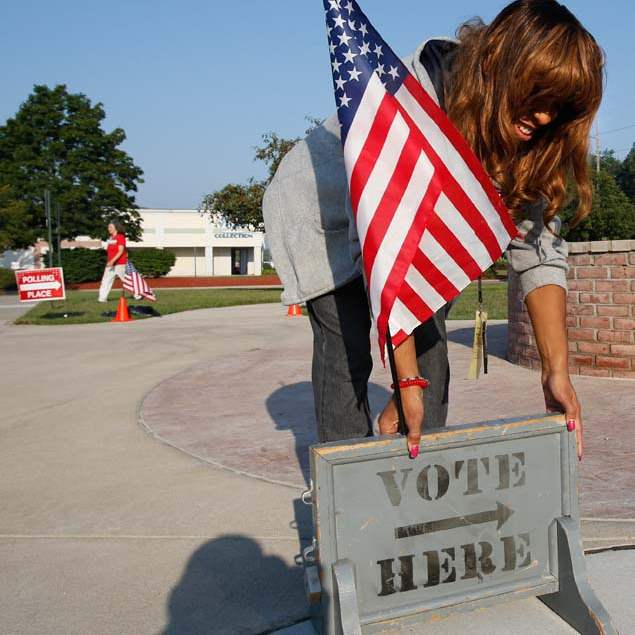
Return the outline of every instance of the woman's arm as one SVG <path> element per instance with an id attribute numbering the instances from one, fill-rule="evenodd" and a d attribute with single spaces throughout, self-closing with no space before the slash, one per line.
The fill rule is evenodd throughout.
<path id="1" fill-rule="evenodd" d="M 568 344 L 566 328 L 566 291 L 559 285 L 546 285 L 535 289 L 528 294 L 525 299 L 542 362 L 542 383 L 547 410 L 565 413 L 568 422 L 575 420 L 578 452 L 578 457 L 582 460 L 583 450 L 583 427 L 580 407 L 575 390 L 571 382 L 568 369 Z"/>
<path id="2" fill-rule="evenodd" d="M 423 390 L 416 386 L 401 389 L 402 403 L 408 431 L 407 440 L 409 452 L 413 458 L 417 456 L 421 435 L 421 430 L 424 414 Z M 402 379 L 419 375 L 414 336 L 410 335 L 395 351 L 395 364 L 398 378 Z M 391 398 L 381 414 L 379 420 L 379 426 L 382 434 L 395 434 L 398 430 L 398 415 L 394 398 Z"/>

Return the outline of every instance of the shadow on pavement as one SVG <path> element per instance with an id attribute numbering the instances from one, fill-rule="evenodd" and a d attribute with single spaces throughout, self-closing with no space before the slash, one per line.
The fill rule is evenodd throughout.
<path id="1" fill-rule="evenodd" d="M 507 359 L 506 353 L 507 349 L 507 323 L 503 324 L 492 324 L 488 325 L 487 331 L 488 349 L 489 355 L 505 360 Z M 474 331 L 473 327 L 452 330 L 448 330 L 448 340 L 465 346 L 471 348 L 473 344 Z"/>
<path id="2" fill-rule="evenodd" d="M 275 422 L 277 430 L 289 430 L 294 434 L 296 455 L 306 483 L 310 482 L 309 453 L 309 446 L 318 442 L 315 427 L 315 417 L 312 386 L 311 382 L 305 381 L 292 384 L 284 385 L 273 392 L 266 400 L 266 406 L 271 419 Z M 381 409 L 387 402 L 390 394 L 385 388 L 377 384 L 368 383 L 368 394 L 371 412 L 375 412 Z"/>
<path id="3" fill-rule="evenodd" d="M 262 632 L 301 619 L 309 614 L 303 586 L 303 571 L 301 567 L 290 567 L 279 557 L 266 555 L 256 541 L 244 535 L 229 534 L 206 543 L 192 554 L 178 583 L 171 591 L 167 606 L 169 622 L 163 631 L 163 635 L 188 635 L 233 634 Z"/>

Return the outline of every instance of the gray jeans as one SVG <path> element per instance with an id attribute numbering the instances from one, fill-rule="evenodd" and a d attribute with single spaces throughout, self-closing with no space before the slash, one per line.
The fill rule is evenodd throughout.
<path id="1" fill-rule="evenodd" d="M 307 306 L 314 335 L 312 374 L 318 437 L 321 443 L 367 436 L 373 432 L 368 397 L 368 382 L 372 368 L 370 334 L 371 322 L 369 306 L 363 281 L 361 277 L 340 288 L 307 302 Z M 450 373 L 447 351 L 447 338 L 445 324 L 447 308 L 443 308 L 430 320 L 416 329 L 414 333 L 420 374 L 430 380 L 430 387 L 424 392 L 425 408 L 424 429 L 437 428 L 446 425 Z"/>

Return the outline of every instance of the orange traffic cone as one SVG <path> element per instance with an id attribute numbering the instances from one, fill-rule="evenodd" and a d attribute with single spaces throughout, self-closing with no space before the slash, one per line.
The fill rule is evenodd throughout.
<path id="1" fill-rule="evenodd" d="M 302 313 L 300 305 L 296 304 L 293 304 L 289 306 L 287 314 L 288 317 L 302 317 Z"/>
<path id="2" fill-rule="evenodd" d="M 117 310 L 115 317 L 111 322 L 125 322 L 132 321 L 129 314 L 126 298 L 122 295 L 120 298 Z"/>

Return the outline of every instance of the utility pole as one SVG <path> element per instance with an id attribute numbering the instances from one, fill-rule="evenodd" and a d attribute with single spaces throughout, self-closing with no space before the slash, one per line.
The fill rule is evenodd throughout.
<path id="1" fill-rule="evenodd" d="M 61 209 L 60 205 L 58 201 L 56 201 L 56 222 L 57 242 L 57 246 L 58 266 L 62 268 L 62 261 L 61 238 Z"/>
<path id="2" fill-rule="evenodd" d="M 595 136 L 596 148 L 596 170 L 599 175 L 600 169 L 600 141 L 599 122 L 596 121 L 596 132 Z"/>
<path id="3" fill-rule="evenodd" d="M 46 221 L 48 232 L 48 257 L 49 267 L 53 267 L 53 243 L 52 230 L 51 209 L 50 192 L 47 188 L 44 193 L 45 211 L 46 217 Z"/>

